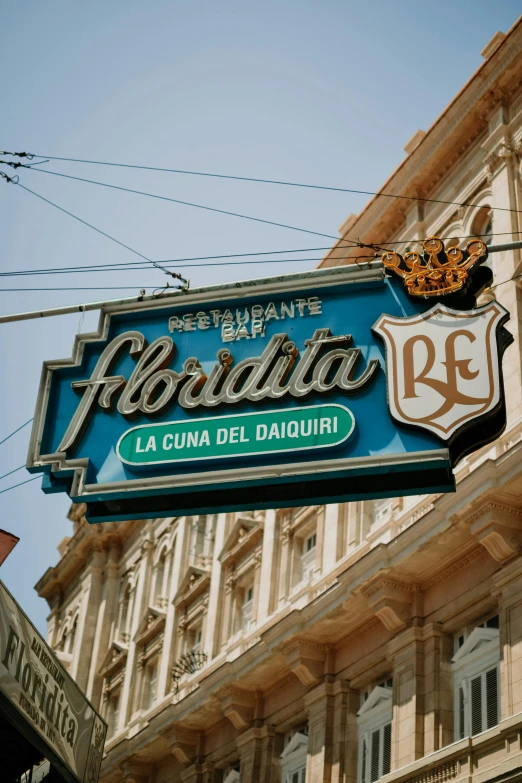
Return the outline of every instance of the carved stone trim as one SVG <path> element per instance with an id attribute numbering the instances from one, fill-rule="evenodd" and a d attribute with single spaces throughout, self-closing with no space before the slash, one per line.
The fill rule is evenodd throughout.
<path id="1" fill-rule="evenodd" d="M 124 783 L 147 783 L 150 778 L 152 767 L 149 763 L 131 757 L 120 764 L 120 769 L 122 773 Z"/>
<path id="2" fill-rule="evenodd" d="M 236 729 L 241 730 L 245 729 L 254 719 L 256 703 L 259 697 L 257 693 L 244 690 L 237 688 L 227 689 L 219 696 L 222 710 L 224 714 Z"/>
<path id="3" fill-rule="evenodd" d="M 479 558 L 484 556 L 485 551 L 482 547 L 478 547 L 455 561 L 433 577 L 423 585 L 425 590 L 430 588 L 449 578 L 459 571 L 472 563 Z"/>
<path id="4" fill-rule="evenodd" d="M 503 563 L 518 554 L 522 545 L 522 510 L 504 503 L 489 500 L 473 513 L 466 521 L 474 538 L 484 547 L 495 561 Z"/>
<path id="5" fill-rule="evenodd" d="M 283 648 L 283 654 L 285 655 L 287 663 L 291 670 L 298 678 L 302 684 L 309 687 L 316 684 L 322 677 L 324 673 L 324 665 L 328 648 L 326 646 L 304 640 L 294 640 Z"/>
<path id="6" fill-rule="evenodd" d="M 411 609 L 413 601 L 413 594 L 420 592 L 420 586 L 414 582 L 407 582 L 400 578 L 389 575 L 378 575 L 367 584 L 360 588 L 361 594 L 366 598 L 371 609 L 389 631 L 394 633 L 405 628 L 411 617 Z"/>
<path id="7" fill-rule="evenodd" d="M 175 726 L 170 726 L 160 733 L 168 745 L 170 751 L 181 764 L 186 765 L 191 764 L 196 756 L 199 742 L 199 736 L 198 732 L 187 730 L 181 727 Z"/>

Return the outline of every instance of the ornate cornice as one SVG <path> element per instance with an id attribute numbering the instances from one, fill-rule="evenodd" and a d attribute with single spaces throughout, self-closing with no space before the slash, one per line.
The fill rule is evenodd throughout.
<path id="1" fill-rule="evenodd" d="M 437 573 L 432 578 L 425 582 L 423 586 L 425 590 L 429 589 L 438 584 L 452 577 L 459 571 L 466 567 L 485 555 L 485 551 L 482 547 L 478 546 L 465 555 L 458 558 L 445 568 Z"/>

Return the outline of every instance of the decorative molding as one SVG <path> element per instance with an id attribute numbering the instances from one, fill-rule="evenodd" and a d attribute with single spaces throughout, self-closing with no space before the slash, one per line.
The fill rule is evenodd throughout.
<path id="1" fill-rule="evenodd" d="M 160 733 L 168 745 L 170 751 L 180 763 L 186 766 L 192 763 L 196 756 L 199 742 L 199 736 L 198 732 L 188 730 L 178 726 L 172 725 Z"/>
<path id="2" fill-rule="evenodd" d="M 481 547 L 476 547 L 475 549 L 455 561 L 433 577 L 423 585 L 424 590 L 426 590 L 453 576 L 459 571 L 471 564 L 476 560 L 484 556 L 486 551 Z"/>
<path id="3" fill-rule="evenodd" d="M 223 690 L 221 695 L 218 695 L 223 713 L 230 721 L 235 728 L 239 730 L 243 730 L 251 723 L 254 718 L 256 704 L 259 698 L 259 694 L 255 692 L 247 691 L 237 688 L 227 688 Z"/>
<path id="4" fill-rule="evenodd" d="M 177 609 L 191 605 L 209 586 L 210 582 L 210 572 L 205 569 L 202 569 L 195 566 L 189 566 L 180 584 L 180 586 L 174 598 L 174 603 Z"/>
<path id="5" fill-rule="evenodd" d="M 152 770 L 152 765 L 136 758 L 131 757 L 120 764 L 120 769 L 122 773 L 124 783 L 148 783 Z"/>
<path id="6" fill-rule="evenodd" d="M 239 516 L 226 540 L 218 559 L 219 559 L 223 567 L 229 568 L 247 555 L 261 540 L 263 536 L 264 524 L 264 520 Z"/>
<path id="7" fill-rule="evenodd" d="M 498 501 L 490 500 L 485 503 L 466 519 L 466 523 L 469 525 L 471 534 L 487 551 L 496 562 L 503 563 L 517 555 L 522 547 L 522 509 Z"/>
<path id="8" fill-rule="evenodd" d="M 393 576 L 392 574 L 382 575 L 377 574 L 370 582 L 360 587 L 360 593 L 367 599 L 369 607 L 391 633 L 395 633 L 405 628 L 410 620 L 413 601 L 413 594 L 420 592 L 420 585 L 412 581 L 408 583 L 401 578 Z"/>
<path id="9" fill-rule="evenodd" d="M 324 674 L 324 665 L 328 648 L 327 646 L 305 640 L 293 640 L 288 645 L 284 645 L 282 651 L 291 670 L 298 678 L 302 684 L 309 687 L 317 684 Z"/>

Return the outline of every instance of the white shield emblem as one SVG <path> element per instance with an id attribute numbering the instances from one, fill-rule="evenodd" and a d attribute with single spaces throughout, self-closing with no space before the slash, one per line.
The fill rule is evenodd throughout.
<path id="1" fill-rule="evenodd" d="M 455 311 L 439 303 L 426 312 L 411 317 L 399 318 L 383 314 L 372 329 L 383 338 L 386 346 L 387 387 L 389 408 L 393 418 L 405 424 L 414 425 L 431 431 L 446 441 L 466 423 L 493 410 L 500 400 L 501 391 L 499 357 L 497 342 L 497 326 L 507 318 L 508 312 L 495 301 L 483 307 L 469 311 Z"/>

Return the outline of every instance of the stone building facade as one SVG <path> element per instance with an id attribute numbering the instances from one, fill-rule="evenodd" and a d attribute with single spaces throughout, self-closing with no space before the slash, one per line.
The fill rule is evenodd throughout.
<path id="1" fill-rule="evenodd" d="M 512 313 L 508 327 L 515 339 L 503 359 L 509 427 L 496 442 L 462 461 L 456 470 L 457 493 L 263 512 L 222 514 L 87 525 L 81 505 L 71 507 L 72 535 L 59 545 L 60 561 L 38 581 L 37 590 L 49 603 L 48 641 L 110 725 L 102 771 L 102 783 L 320 783 L 434 783 L 522 779 L 522 327 L 521 251 L 507 250 L 490 256 L 496 286 L 482 297 L 496 297 Z M 483 64 L 427 132 L 418 132 L 406 147 L 406 158 L 381 189 L 409 199 L 373 198 L 359 216 L 351 215 L 341 228 L 341 239 L 325 258 L 322 265 L 346 263 L 361 250 L 347 250 L 345 237 L 405 248 L 432 233 L 448 239 L 448 244 L 464 243 L 469 235 L 494 233 L 493 244 L 520 239 L 522 212 L 522 24 L 520 20 L 507 35 L 497 34 L 483 52 Z"/>

